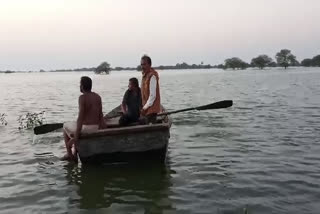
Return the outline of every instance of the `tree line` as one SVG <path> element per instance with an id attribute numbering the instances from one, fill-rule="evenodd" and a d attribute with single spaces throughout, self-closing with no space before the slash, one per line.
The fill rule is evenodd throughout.
<path id="1" fill-rule="evenodd" d="M 218 65 L 219 68 L 228 69 L 228 68 L 235 69 L 245 69 L 249 67 L 256 67 L 262 69 L 266 67 L 275 67 L 280 66 L 285 68 L 285 69 L 289 67 L 290 66 L 304 66 L 308 67 L 312 66 L 317 67 L 315 66 L 320 67 L 320 55 L 315 56 L 311 59 L 305 59 L 301 61 L 301 64 L 296 58 L 296 56 L 291 53 L 291 50 L 285 49 L 281 49 L 275 56 L 275 61 L 270 57 L 267 55 L 263 54 L 256 57 L 252 59 L 250 64 L 244 61 L 237 57 L 230 58 L 226 59 L 224 64 L 222 64 Z"/>
<path id="2" fill-rule="evenodd" d="M 275 56 L 275 61 L 267 55 L 263 54 L 256 57 L 252 59 L 250 63 L 248 63 L 237 57 L 234 57 L 226 59 L 223 64 L 216 65 L 204 64 L 202 61 L 201 64 L 189 64 L 184 62 L 182 63 L 178 63 L 175 65 L 162 65 L 153 67 L 158 70 L 162 70 L 171 69 L 171 70 L 178 69 L 208 69 L 212 68 L 227 69 L 245 69 L 249 67 L 256 67 L 260 69 L 264 69 L 266 67 L 275 67 L 280 66 L 285 68 L 285 69 L 291 66 L 320 67 L 320 55 L 315 56 L 312 58 L 307 58 L 301 61 L 301 63 L 297 60 L 295 55 L 293 55 L 289 49 L 281 49 Z M 58 72 L 81 71 L 92 71 L 98 74 L 108 74 L 112 71 L 131 70 L 141 70 L 141 66 L 133 67 L 118 67 L 112 68 L 110 64 L 106 61 L 101 63 L 96 67 L 89 67 L 73 69 L 68 69 L 52 70 L 49 72 Z M 14 73 L 14 71 L 5 71 L 0 72 L 1 73 Z M 46 71 L 41 69 L 40 72 L 44 72 Z"/>
<path id="3" fill-rule="evenodd" d="M 237 57 L 234 57 L 226 59 L 223 64 L 215 65 L 213 66 L 209 64 L 204 64 L 202 61 L 201 64 L 194 64 L 190 65 L 185 62 L 170 66 L 162 65 L 153 68 L 159 70 L 173 69 L 208 69 L 212 68 L 229 69 L 245 69 L 249 67 L 256 67 L 260 69 L 264 69 L 266 67 L 279 67 L 277 66 L 283 67 L 286 69 L 290 66 L 304 66 L 308 67 L 312 66 L 316 67 L 320 67 L 320 54 L 310 59 L 308 58 L 301 61 L 301 63 L 297 60 L 295 55 L 293 55 L 289 49 L 283 49 L 276 53 L 274 61 L 270 56 L 264 54 L 260 55 L 252 59 L 250 63 L 248 63 Z M 123 68 L 121 67 L 111 68 L 109 63 L 104 62 L 99 65 L 95 70 L 96 73 L 102 73 L 108 71 L 107 73 L 114 69 L 118 71 L 123 70 L 136 70 L 140 71 L 142 66 L 137 66 L 136 68 L 132 67 Z"/>

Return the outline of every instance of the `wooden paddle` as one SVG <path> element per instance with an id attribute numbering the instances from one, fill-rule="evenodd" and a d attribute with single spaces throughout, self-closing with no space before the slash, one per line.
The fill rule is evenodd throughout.
<path id="1" fill-rule="evenodd" d="M 233 105 L 233 101 L 231 100 L 223 100 L 225 101 L 221 101 L 206 105 L 202 106 L 188 108 L 174 111 L 168 112 L 166 112 L 158 114 L 158 116 L 168 115 L 178 113 L 187 111 L 196 110 L 200 111 L 203 110 L 207 110 L 218 109 L 231 107 Z"/>
<path id="2" fill-rule="evenodd" d="M 231 100 L 223 100 L 225 101 L 221 101 L 213 103 L 207 105 L 189 108 L 182 109 L 174 111 L 160 113 L 158 116 L 161 116 L 173 114 L 187 111 L 196 110 L 200 111 L 203 110 L 208 110 L 226 108 L 230 107 L 233 105 L 233 101 Z M 34 128 L 34 134 L 39 135 L 39 134 L 43 134 L 59 129 L 63 127 L 63 123 L 55 123 L 51 124 L 45 124 Z M 120 114 L 116 116 L 113 117 L 121 116 L 120 115 Z M 111 125 L 110 128 L 112 127 Z"/>

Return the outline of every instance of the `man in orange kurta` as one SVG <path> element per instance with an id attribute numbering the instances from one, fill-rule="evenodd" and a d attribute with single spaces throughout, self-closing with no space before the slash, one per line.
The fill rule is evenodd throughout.
<path id="1" fill-rule="evenodd" d="M 152 63 L 150 56 L 144 55 L 141 59 L 142 77 L 141 86 L 142 106 L 141 115 L 146 117 L 146 121 L 144 122 L 149 123 L 155 123 L 157 114 L 159 113 L 161 108 L 160 101 L 159 74 L 151 67 Z"/>

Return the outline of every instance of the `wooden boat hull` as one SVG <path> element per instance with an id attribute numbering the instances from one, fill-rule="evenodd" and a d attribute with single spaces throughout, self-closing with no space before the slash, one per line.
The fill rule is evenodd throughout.
<path id="1" fill-rule="evenodd" d="M 80 160 L 85 164 L 124 163 L 128 163 L 150 161 L 164 163 L 166 159 L 170 134 L 171 121 L 168 117 L 164 117 L 162 122 L 155 124 L 130 126 L 106 129 L 90 134 L 82 134 L 76 146 Z M 115 118 L 114 121 L 118 121 L 119 118 Z"/>

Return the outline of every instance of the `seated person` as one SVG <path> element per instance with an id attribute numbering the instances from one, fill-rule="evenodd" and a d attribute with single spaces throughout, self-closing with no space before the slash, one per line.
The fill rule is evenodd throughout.
<path id="1" fill-rule="evenodd" d="M 86 76 L 82 76 L 80 82 L 80 90 L 83 94 L 79 96 L 79 112 L 77 122 L 70 122 L 64 123 L 63 130 L 64 128 L 64 138 L 67 154 L 61 160 L 67 160 L 71 161 L 72 160 L 77 161 L 77 154 L 76 149 L 72 155 L 72 147 L 78 140 L 81 133 L 89 133 L 94 132 L 102 128 L 107 128 L 103 118 L 101 97 L 96 93 L 91 91 L 92 85 L 92 80 Z"/>
<path id="2" fill-rule="evenodd" d="M 119 121 L 119 125 L 123 126 L 127 125 L 131 123 L 137 122 L 139 121 L 140 113 L 142 105 L 141 97 L 141 93 L 139 85 L 137 78 L 130 78 L 129 81 L 128 90 L 125 92 L 121 106 L 121 110 L 123 114 L 120 118 Z"/>

